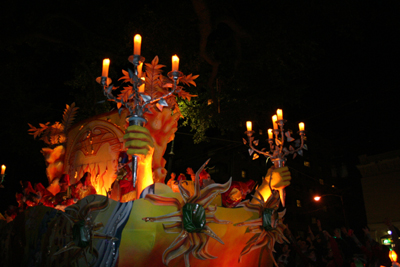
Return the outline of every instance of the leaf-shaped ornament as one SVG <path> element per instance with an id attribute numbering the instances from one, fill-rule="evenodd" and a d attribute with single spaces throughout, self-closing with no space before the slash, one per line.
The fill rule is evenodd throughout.
<path id="1" fill-rule="evenodd" d="M 298 153 L 300 156 L 303 156 L 303 150 L 299 150 Z"/>
<path id="2" fill-rule="evenodd" d="M 295 139 L 291 137 L 291 134 L 288 130 L 285 134 L 286 137 L 288 142 L 291 142 L 295 140 Z"/>
<path id="3" fill-rule="evenodd" d="M 242 138 L 244 145 L 246 145 L 247 144 L 247 140 L 244 138 Z M 32 127 L 32 126 L 31 125 L 31 127 Z"/>
<path id="4" fill-rule="evenodd" d="M 251 156 L 253 154 L 254 150 L 252 149 L 248 149 L 249 155 Z"/>
<path id="5" fill-rule="evenodd" d="M 141 96 L 144 102 L 150 102 L 151 98 L 150 96 L 143 94 L 141 94 Z"/>
<path id="6" fill-rule="evenodd" d="M 258 146 L 259 142 L 259 140 L 254 140 L 253 143 L 255 146 Z"/>
<path id="7" fill-rule="evenodd" d="M 256 153 L 255 152 L 252 159 L 254 160 L 259 158 L 259 155 Z"/>
<path id="8" fill-rule="evenodd" d="M 167 107 L 168 105 L 168 103 L 164 100 L 166 99 L 162 98 L 157 102 L 162 106 Z"/>
<path id="9" fill-rule="evenodd" d="M 305 150 L 308 150 L 308 148 L 307 144 L 304 144 L 303 147 Z"/>

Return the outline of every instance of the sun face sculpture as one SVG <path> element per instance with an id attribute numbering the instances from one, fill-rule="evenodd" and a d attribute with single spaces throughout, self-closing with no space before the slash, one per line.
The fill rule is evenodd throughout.
<path id="1" fill-rule="evenodd" d="M 272 254 L 275 242 L 283 243 L 283 241 L 289 242 L 284 235 L 283 232 L 286 227 L 282 222 L 286 210 L 279 212 L 277 211 L 280 202 L 279 191 L 271 189 L 271 194 L 267 201 L 265 201 L 262 195 L 257 191 L 255 196 L 253 198 L 259 203 L 253 204 L 248 201 L 244 202 L 243 203 L 244 208 L 249 211 L 258 213 L 260 218 L 236 224 L 235 226 L 248 226 L 247 232 L 254 233 L 253 237 L 248 241 L 246 246 L 243 249 L 239 257 L 239 263 L 243 256 L 258 248 L 266 246 L 275 265 L 278 266 Z"/>
<path id="2" fill-rule="evenodd" d="M 209 226 L 210 223 L 229 224 L 230 221 L 218 220 L 215 215 L 217 208 L 210 205 L 217 195 L 228 190 L 231 184 L 231 180 L 224 184 L 212 184 L 200 190 L 199 175 L 209 161 L 208 159 L 200 168 L 196 173 L 194 187 L 194 194 L 191 196 L 189 191 L 179 184 L 179 189 L 183 200 L 183 204 L 176 198 L 165 197 L 154 195 L 147 195 L 145 198 L 156 205 L 172 205 L 176 207 L 177 211 L 169 214 L 156 217 L 147 217 L 142 219 L 148 222 L 174 222 L 169 224 L 163 224 L 166 233 L 180 233 L 169 247 L 164 251 L 162 259 L 164 264 L 167 265 L 173 259 L 183 255 L 186 267 L 190 266 L 189 256 L 191 252 L 195 258 L 204 260 L 217 258 L 207 251 L 207 247 L 210 236 L 222 244 L 224 244 L 222 240 L 217 236 Z"/>
<path id="3" fill-rule="evenodd" d="M 52 255 L 56 256 L 70 250 L 75 250 L 75 257 L 68 257 L 72 261 L 78 261 L 80 257 L 83 257 L 87 266 L 92 266 L 98 257 L 98 251 L 93 247 L 92 238 L 107 239 L 114 241 L 118 240 L 116 238 L 95 232 L 103 227 L 103 223 L 96 223 L 92 222 L 92 212 L 98 210 L 104 209 L 108 206 L 109 202 L 108 198 L 104 196 L 104 200 L 91 202 L 88 204 L 82 207 L 77 204 L 67 207 L 63 214 L 72 225 L 72 240 L 61 249 Z M 89 262 L 87 258 L 87 254 L 91 254 L 93 258 L 92 262 Z"/>

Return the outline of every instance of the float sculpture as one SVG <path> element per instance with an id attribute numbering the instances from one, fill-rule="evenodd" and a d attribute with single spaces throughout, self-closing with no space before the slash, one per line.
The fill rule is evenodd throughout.
<path id="1" fill-rule="evenodd" d="M 165 172 L 165 161 L 162 157 L 167 143 L 173 139 L 180 113 L 174 95 L 188 99 L 193 96 L 185 92 L 180 84 L 193 85 L 197 76 L 180 74 L 175 58 L 171 77 L 163 77 L 157 56 L 142 72 L 139 63 L 144 61 L 135 45 L 135 53 L 130 59 L 134 66 L 134 71 L 124 71 L 121 79 L 124 84 L 118 87 L 110 85 L 111 81 L 107 76 L 107 65 L 99 80 L 108 98 L 114 100 L 121 109 L 74 125 L 66 135 L 65 152 L 60 154 L 49 153 L 50 157 L 63 162 L 62 174 L 53 179 L 64 182 L 69 175 L 68 186 L 80 183 L 79 178 L 86 174 L 85 182 L 81 182 L 80 188 L 94 187 L 97 194 L 69 203 L 58 209 L 40 204 L 28 208 L 19 214 L 12 222 L 0 225 L 0 266 L 170 266 L 199 266 L 276 266 L 272 253 L 275 242 L 287 241 L 284 236 L 283 212 L 278 211 L 281 191 L 290 184 L 290 173 L 287 168 L 270 168 L 251 201 L 243 202 L 235 208 L 223 207 L 220 195 L 230 188 L 231 180 L 224 184 L 210 183 L 200 187 L 200 176 L 207 162 L 196 172 L 192 186 L 186 187 L 179 183 L 179 193 L 164 184 Z M 133 156 L 132 176 L 126 177 L 121 170 L 129 165 L 124 155 L 124 151 Z M 130 182 L 133 194 L 121 195 L 121 187 Z"/>

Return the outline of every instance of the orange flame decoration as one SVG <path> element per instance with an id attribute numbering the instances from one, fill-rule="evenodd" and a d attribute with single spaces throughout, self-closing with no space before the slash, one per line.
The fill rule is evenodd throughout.
<path id="1" fill-rule="evenodd" d="M 97 195 L 107 195 L 107 190 L 104 186 L 105 182 L 104 181 L 104 176 L 108 173 L 108 169 L 107 166 L 104 172 L 100 174 L 100 166 L 97 162 L 92 169 L 88 163 L 85 168 L 83 166 L 79 169 L 77 177 L 81 177 L 85 174 L 83 173 L 89 172 L 91 175 L 91 181 L 92 185 L 95 187 Z"/>
<path id="2" fill-rule="evenodd" d="M 395 251 L 391 250 L 389 252 L 389 257 L 392 262 L 396 262 L 397 260 L 397 255 Z"/>

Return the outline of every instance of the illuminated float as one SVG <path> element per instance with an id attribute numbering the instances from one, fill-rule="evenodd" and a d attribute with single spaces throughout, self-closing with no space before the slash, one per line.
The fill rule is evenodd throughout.
<path id="1" fill-rule="evenodd" d="M 164 153 L 168 142 L 174 139 L 180 114 L 175 96 L 190 100 L 193 96 L 184 91 L 182 85 L 195 85 L 196 76 L 182 74 L 179 70 L 179 59 L 174 55 L 172 71 L 166 77 L 161 74 L 162 65 L 158 65 L 158 56 L 142 70 L 144 58 L 140 56 L 139 38 L 135 37 L 134 55 L 129 58 L 134 70 L 123 71 L 123 85 L 119 88 L 112 85 L 108 77 L 109 60 L 104 61 L 102 77 L 97 78 L 107 97 L 116 102 L 119 110 L 71 125 L 77 109 L 74 104 L 66 107 L 62 123 L 41 124 L 39 128 L 31 126 L 30 132 L 36 137 L 40 137 L 51 147 L 42 149 L 46 160 L 49 186 L 27 186 L 29 192 L 37 197 L 31 206 L 17 216 L 14 221 L 1 227 L 0 266 L 220 266 L 276 266 L 272 253 L 275 242 L 285 242 L 283 220 L 284 210 L 278 212 L 280 203 L 284 204 L 284 188 L 290 184 L 290 173 L 284 165 L 286 155 L 297 153 L 303 148 L 304 127 L 300 129 L 301 145 L 288 151 L 283 146 L 283 117 L 278 125 L 280 130 L 275 132 L 275 139 L 270 137 L 270 155 L 254 148 L 255 143 L 250 127 L 247 132 L 251 153 L 255 151 L 272 159 L 276 166 L 269 170 L 251 201 L 240 202 L 255 184 L 237 184 L 231 187 L 231 181 L 221 184 L 203 182 L 211 179 L 203 172 L 208 160 L 193 176 L 194 180 L 175 184 L 175 190 L 163 183 L 166 175 Z M 226 208 L 222 205 L 221 196 L 225 192 L 224 200 Z M 112 92 L 120 92 L 116 97 Z M 25 194 L 21 199 L 27 200 Z"/>

